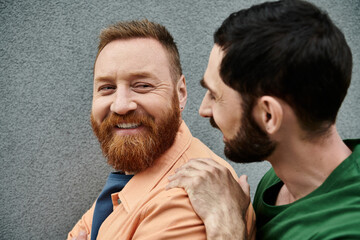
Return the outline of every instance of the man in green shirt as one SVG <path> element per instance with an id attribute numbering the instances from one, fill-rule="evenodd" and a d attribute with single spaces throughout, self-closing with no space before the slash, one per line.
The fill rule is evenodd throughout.
<path id="1" fill-rule="evenodd" d="M 352 63 L 352 54 L 341 31 L 335 26 L 327 14 L 308 2 L 297 0 L 284 0 L 276 2 L 268 2 L 231 14 L 214 34 L 215 44 L 210 54 L 209 62 L 201 84 L 208 90 L 199 111 L 201 116 L 210 118 L 211 125 L 221 130 L 225 144 L 225 156 L 236 162 L 254 162 L 266 160 L 273 166 L 261 181 L 255 195 L 254 204 L 257 220 L 257 239 L 360 239 L 360 140 L 355 140 L 343 142 L 338 133 L 335 124 L 337 114 L 351 81 Z M 168 188 L 181 187 L 186 189 L 195 210 L 205 223 L 208 239 L 246 239 L 246 224 L 244 215 L 249 201 L 249 186 L 244 176 L 240 177 L 238 184 L 227 170 L 210 159 L 196 159 L 183 166 L 170 179 Z"/>

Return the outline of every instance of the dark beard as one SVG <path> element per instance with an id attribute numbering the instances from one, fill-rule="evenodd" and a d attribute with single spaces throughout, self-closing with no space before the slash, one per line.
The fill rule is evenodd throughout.
<path id="1" fill-rule="evenodd" d="M 161 156 L 165 151 L 171 147 L 175 140 L 180 124 L 180 114 L 178 97 L 175 90 L 172 101 L 172 106 L 157 124 L 151 115 L 137 114 L 135 111 L 125 115 L 118 115 L 112 112 L 99 126 L 94 120 L 91 115 L 91 121 L 94 132 L 100 142 L 103 153 L 112 167 L 117 170 L 132 173 L 137 173 L 151 167 L 157 158 Z M 114 135 L 113 131 L 116 124 L 127 122 L 139 123 L 146 129 L 142 134 L 127 136 L 122 136 Z"/>
<path id="2" fill-rule="evenodd" d="M 263 161 L 272 154 L 276 147 L 276 142 L 272 141 L 268 136 L 258 125 L 255 121 L 252 116 L 251 105 L 247 105 L 243 104 L 243 112 L 241 120 L 241 126 L 236 135 L 234 139 L 225 142 L 225 146 L 224 151 L 226 157 L 231 160 L 238 163 L 246 163 L 259 162 Z"/>

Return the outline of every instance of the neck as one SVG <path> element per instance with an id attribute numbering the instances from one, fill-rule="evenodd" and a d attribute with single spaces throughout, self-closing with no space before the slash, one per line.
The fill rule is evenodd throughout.
<path id="1" fill-rule="evenodd" d="M 280 192 L 278 198 L 281 197 L 283 199 L 282 204 L 287 204 L 297 200 L 307 195 L 316 189 L 324 182 L 334 169 L 338 166 L 351 154 L 351 150 L 345 145 L 337 132 L 335 126 L 332 126 L 328 135 L 322 138 L 311 140 L 304 140 L 294 134 L 286 136 L 286 141 L 279 142 L 276 150 L 268 159 L 272 165 L 276 174 L 284 183 L 283 189 Z"/>

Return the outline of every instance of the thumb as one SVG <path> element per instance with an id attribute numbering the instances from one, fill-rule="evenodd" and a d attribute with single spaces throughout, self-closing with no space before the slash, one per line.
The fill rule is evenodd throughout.
<path id="1" fill-rule="evenodd" d="M 243 175 L 239 177 L 238 182 L 240 186 L 246 195 L 247 196 L 249 197 L 250 195 L 250 186 L 247 181 L 248 179 L 247 175 Z"/>

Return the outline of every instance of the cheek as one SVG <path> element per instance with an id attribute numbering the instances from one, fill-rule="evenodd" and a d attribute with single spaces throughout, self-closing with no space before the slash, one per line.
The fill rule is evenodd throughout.
<path id="1" fill-rule="evenodd" d="M 224 113 L 221 108 L 216 108 L 216 107 L 212 109 L 212 116 L 216 124 L 220 129 L 223 132 L 223 134 L 226 129 L 226 120 L 224 114 Z"/>
<path id="2" fill-rule="evenodd" d="M 157 123 L 166 115 L 169 109 L 168 103 L 159 103 L 155 101 L 152 101 L 151 104 L 148 103 L 144 105 L 141 105 L 141 106 L 146 113 L 154 118 Z"/>
<path id="3" fill-rule="evenodd" d="M 229 126 L 229 125 L 223 115 L 221 116 L 217 117 L 219 118 L 214 118 L 215 121 L 218 126 L 224 134 L 226 134 L 228 130 Z"/>
<path id="4" fill-rule="evenodd" d="M 146 113 L 152 116 L 156 119 L 163 117 L 172 107 L 173 96 L 169 94 L 168 95 L 156 96 L 157 95 L 148 96 L 144 96 L 140 99 L 137 100 L 137 102 L 138 108 L 142 108 Z"/>
<path id="5" fill-rule="evenodd" d="M 239 121 L 237 121 L 238 118 L 231 114 L 236 114 L 231 111 L 232 110 L 227 110 L 224 108 L 219 108 L 214 111 L 213 116 L 216 123 L 222 132 L 222 133 L 228 137 L 230 137 L 227 135 L 232 135 L 235 129 L 238 127 Z"/>
<path id="6" fill-rule="evenodd" d="M 104 101 L 97 99 L 98 100 L 94 100 L 92 104 L 92 113 L 93 117 L 96 122 L 96 123 L 100 124 L 105 118 L 109 113 L 110 111 L 110 104 Z"/>
<path id="7" fill-rule="evenodd" d="M 216 103 L 216 105 L 215 103 L 212 109 L 213 116 L 216 121 L 220 123 L 221 122 L 222 124 L 225 120 L 225 115 L 226 111 L 225 111 L 224 107 Z"/>

